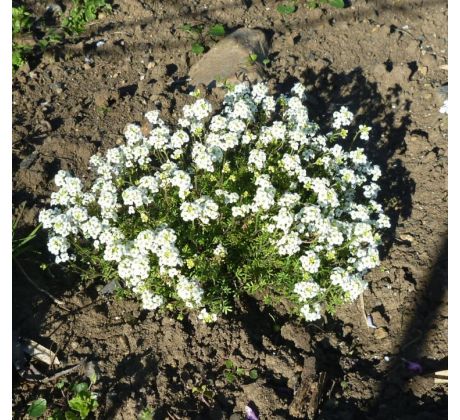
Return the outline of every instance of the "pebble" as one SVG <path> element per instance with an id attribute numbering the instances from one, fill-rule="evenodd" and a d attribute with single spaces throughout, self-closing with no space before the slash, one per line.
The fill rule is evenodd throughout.
<path id="1" fill-rule="evenodd" d="M 265 35 L 262 31 L 245 28 L 240 28 L 217 43 L 196 63 L 191 67 L 189 75 L 191 80 L 190 83 L 193 86 L 203 84 L 210 88 L 214 87 L 217 81 L 224 80 L 228 80 L 234 83 L 238 81 L 237 74 L 245 73 L 247 78 L 252 81 L 261 79 L 263 73 L 263 69 L 259 62 L 267 55 L 268 47 Z M 250 63 L 247 58 L 252 54 L 257 54 L 257 63 Z"/>
<path id="2" fill-rule="evenodd" d="M 388 335 L 389 335 L 387 329 L 383 327 L 379 327 L 381 328 L 377 328 L 374 333 L 374 337 L 379 340 L 385 339 Z"/>

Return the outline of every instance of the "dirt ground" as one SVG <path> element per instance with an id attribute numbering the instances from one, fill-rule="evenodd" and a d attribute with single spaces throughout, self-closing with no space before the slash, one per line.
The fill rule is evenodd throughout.
<path id="1" fill-rule="evenodd" d="M 26 203 L 20 226 L 27 232 L 37 221 L 38 211 L 48 203 L 54 175 L 61 167 L 84 177 L 91 154 L 117 145 L 126 124 L 141 121 L 144 112 L 159 107 L 167 120 L 174 121 L 187 95 L 186 77 L 191 65 L 200 58 L 190 51 L 192 40 L 180 27 L 184 24 L 224 24 L 228 32 L 242 26 L 263 29 L 271 46 L 266 77 L 277 91 L 286 91 L 299 79 L 309 91 L 311 117 L 323 122 L 343 104 L 358 114 L 357 121 L 373 126 L 369 152 L 383 170 L 383 199 L 394 227 L 385 240 L 382 266 L 369 274 L 370 286 L 360 303 L 342 307 L 335 316 L 314 324 L 300 323 L 279 310 L 250 299 L 238 303 L 238 309 L 209 328 L 189 317 L 181 321 L 139 310 L 138 303 L 100 295 L 98 282 L 84 284 L 55 268 L 42 273 L 38 263 L 49 259 L 48 253 L 26 255 L 20 263 L 31 278 L 64 302 L 70 311 L 64 310 L 30 285 L 18 269 L 13 271 L 13 330 L 55 350 L 62 361 L 70 364 L 86 359 L 94 362 L 100 375 L 94 389 L 99 395 L 98 419 L 134 419 L 145 406 L 155 408 L 155 419 L 244 419 L 244 406 L 251 402 L 261 419 L 290 419 L 289 407 L 300 384 L 305 359 L 316 358 L 316 373 L 327 372 L 317 419 L 447 419 L 447 385 L 435 385 L 429 374 L 447 367 L 447 115 L 438 111 L 444 101 L 447 82 L 447 0 L 352 0 L 343 11 L 326 6 L 311 10 L 299 1 L 296 13 L 283 17 L 276 9 L 278 2 L 241 0 L 189 1 L 113 0 L 113 13 L 99 17 L 82 36 L 57 48 L 18 72 L 13 80 L 13 204 L 16 215 L 20 204 Z M 26 381 L 16 375 L 13 382 L 13 417 L 24 419 L 28 401 L 50 394 L 50 386 Z M 230 385 L 222 374 L 227 358 L 243 369 L 258 369 L 258 379 L 242 377 Z M 406 360 L 421 363 L 422 375 L 407 370 Z M 213 397 L 202 397 L 191 389 L 206 385 Z M 371 315 L 378 329 L 368 328 L 363 312 Z M 47 2 L 29 2 L 39 15 Z"/>

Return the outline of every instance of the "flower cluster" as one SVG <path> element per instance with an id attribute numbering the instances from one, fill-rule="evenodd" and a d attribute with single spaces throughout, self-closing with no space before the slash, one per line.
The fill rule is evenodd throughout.
<path id="1" fill-rule="evenodd" d="M 147 112 L 146 117 L 151 126 L 146 136 L 137 125 L 129 124 L 124 132 L 127 143 L 90 158 L 90 169 L 94 175 L 90 188 L 84 188 L 81 180 L 64 171 L 59 171 L 54 179 L 58 190 L 51 194 L 51 208 L 40 212 L 39 220 L 49 232 L 48 248 L 57 263 L 81 264 L 108 280 L 116 275 L 127 289 L 141 300 L 144 309 L 155 310 L 161 307 L 195 311 L 203 322 L 215 322 L 218 313 L 231 311 L 231 302 L 239 293 L 262 293 L 265 299 L 275 296 L 289 299 L 295 312 L 310 321 L 320 318 L 325 309 L 331 311 L 338 304 L 356 299 L 366 287 L 365 274 L 379 264 L 380 230 L 391 226 L 378 201 L 380 169 L 369 162 L 363 148 L 352 148 L 352 141 L 347 140 L 348 130 L 353 123 L 353 115 L 345 106 L 333 115 L 333 132 L 323 135 L 316 123 L 310 121 L 305 104 L 305 87 L 295 84 L 290 96 L 271 97 L 266 84 L 260 83 L 253 86 L 242 84 L 233 87 L 226 95 L 220 112 L 213 115 L 211 105 L 204 99 L 197 99 L 194 104 L 186 106 L 175 130 L 167 126 L 156 111 Z M 354 139 L 368 141 L 371 129 L 361 124 Z"/>

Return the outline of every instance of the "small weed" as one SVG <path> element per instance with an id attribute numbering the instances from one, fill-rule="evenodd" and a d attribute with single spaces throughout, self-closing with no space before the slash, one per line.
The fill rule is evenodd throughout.
<path id="1" fill-rule="evenodd" d="M 35 418 L 41 417 L 45 412 L 47 408 L 47 403 L 46 399 L 42 398 L 39 398 L 31 403 L 27 411 L 27 413 L 30 417 Z"/>
<path id="2" fill-rule="evenodd" d="M 277 10 L 282 16 L 293 14 L 297 9 L 297 5 L 296 7 L 295 2 L 288 2 L 290 3 L 281 4 L 277 6 Z"/>
<path id="3" fill-rule="evenodd" d="M 256 369 L 245 370 L 245 369 L 236 366 L 232 360 L 226 360 L 225 362 L 224 377 L 229 384 L 234 383 L 236 379 L 241 378 L 248 377 L 253 380 L 256 380 L 258 377 L 258 373 Z"/>
<path id="4" fill-rule="evenodd" d="M 201 43 L 197 42 L 196 42 L 192 44 L 191 50 L 194 54 L 199 55 L 203 53 L 205 49 L 203 45 Z"/>
<path id="5" fill-rule="evenodd" d="M 192 391 L 193 394 L 198 396 L 203 402 L 208 403 L 207 399 L 211 400 L 214 398 L 214 394 L 215 394 L 212 390 L 207 387 L 209 386 L 202 384 L 204 385 L 197 386 L 193 386 Z"/>
<path id="6" fill-rule="evenodd" d="M 29 31 L 32 25 L 33 21 L 31 13 L 27 12 L 24 6 L 18 7 L 12 7 L 12 29 L 13 35 Z"/>
<path id="7" fill-rule="evenodd" d="M 17 217 L 13 222 L 12 227 L 12 257 L 18 257 L 30 248 L 31 242 L 36 236 L 42 225 L 40 224 L 33 229 L 27 236 L 21 238 L 17 238 L 17 227 L 20 219 L 24 210 L 24 205 L 20 212 L 20 213 Z"/>
<path id="8" fill-rule="evenodd" d="M 18 44 L 14 42 L 13 41 L 12 56 L 12 64 L 13 72 L 15 71 L 24 64 L 26 63 L 29 56 L 33 49 L 29 46 Z"/>
<path id="9" fill-rule="evenodd" d="M 154 410 L 148 407 L 147 407 L 139 413 L 138 418 L 138 420 L 153 420 Z"/>
<path id="10" fill-rule="evenodd" d="M 41 28 L 40 31 L 45 34 L 37 41 L 33 41 L 31 45 L 25 45 L 16 39 L 13 39 L 12 54 L 12 62 L 13 72 L 26 63 L 33 53 L 38 54 L 42 53 L 50 47 L 60 43 L 64 40 L 65 36 L 73 36 L 83 32 L 87 24 L 97 18 L 97 13 L 101 11 L 111 11 L 111 5 L 107 3 L 107 0 L 72 0 L 73 6 L 67 16 L 60 23 L 57 28 Z M 12 32 L 14 37 L 18 38 L 20 34 L 29 32 L 35 21 L 37 25 L 43 23 L 41 18 L 36 18 L 22 6 L 12 8 Z"/>
<path id="11" fill-rule="evenodd" d="M 258 57 L 258 55 L 254 53 L 253 53 L 248 56 L 248 61 L 250 65 L 254 65 L 257 61 Z"/>
<path id="12" fill-rule="evenodd" d="M 91 391 L 91 387 L 94 382 L 92 380 L 89 385 L 84 382 L 76 382 L 72 387 L 66 379 L 61 379 L 54 387 L 59 390 L 66 403 L 62 404 L 62 402 L 56 400 L 55 404 L 60 408 L 53 408 L 48 406 L 48 401 L 44 398 L 40 398 L 32 402 L 29 407 L 27 413 L 30 417 L 35 418 L 43 416 L 48 409 L 52 410 L 52 414 L 46 420 L 85 420 L 93 412 L 95 412 L 98 406 L 97 395 Z M 67 406 L 69 408 L 61 408 Z"/>
<path id="13" fill-rule="evenodd" d="M 104 0 L 72 0 L 73 6 L 68 17 L 64 19 L 62 26 L 67 33 L 72 36 L 83 32 L 86 26 L 86 24 L 96 19 L 98 11 L 111 11 L 111 6 Z"/>
<path id="14" fill-rule="evenodd" d="M 226 33 L 224 26 L 221 24 L 214 24 L 209 30 L 209 35 L 216 37 L 220 37 L 225 35 Z"/>
<path id="15" fill-rule="evenodd" d="M 207 31 L 205 36 L 205 26 L 202 24 L 195 25 L 187 24 L 182 25 L 179 29 L 185 32 L 191 36 L 195 42 L 194 41 L 191 47 L 191 50 L 194 54 L 199 55 L 203 54 L 205 52 L 206 48 L 207 35 L 214 39 L 220 37 L 225 36 L 226 32 L 224 27 L 221 23 L 217 23 L 210 27 Z"/>
<path id="16" fill-rule="evenodd" d="M 333 7 L 338 8 L 344 8 L 345 4 L 343 0 L 311 0 L 306 3 L 308 8 L 313 9 L 317 8 L 318 7 L 323 4 L 328 4 Z"/>

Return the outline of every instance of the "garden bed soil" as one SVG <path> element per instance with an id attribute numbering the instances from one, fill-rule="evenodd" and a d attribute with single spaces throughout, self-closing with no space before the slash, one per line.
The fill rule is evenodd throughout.
<path id="1" fill-rule="evenodd" d="M 229 31 L 242 26 L 264 30 L 270 45 L 269 63 L 265 68 L 272 90 L 287 92 L 298 79 L 308 90 L 311 117 L 324 122 L 343 104 L 357 114 L 357 122 L 373 126 L 368 151 L 384 172 L 382 197 L 394 227 L 385 239 L 382 266 L 369 274 L 370 286 L 360 302 L 341 307 L 337 313 L 311 325 L 294 319 L 278 308 L 268 307 L 250 297 L 238 302 L 234 313 L 207 327 L 191 316 L 182 320 L 140 310 L 138 303 L 100 294 L 98 281 L 84 284 L 54 267 L 46 271 L 39 270 L 40 262 L 49 261 L 42 234 L 35 243 L 42 254 L 24 254 L 20 262 L 27 274 L 66 305 L 67 311 L 33 287 L 14 265 L 13 275 L 13 329 L 19 336 L 28 337 L 54 350 L 66 365 L 85 359 L 93 361 L 99 374 L 95 388 L 100 406 L 97 419 L 135 419 L 145 407 L 152 407 L 157 419 L 245 419 L 244 408 L 250 401 L 261 419 L 292 419 L 289 408 L 301 384 L 304 362 L 314 356 L 317 365 L 309 368 L 313 377 L 326 373 L 317 419 L 447 419 L 447 384 L 435 385 L 429 374 L 447 368 L 447 115 L 439 112 L 445 98 L 447 79 L 447 1 L 425 0 L 351 1 L 350 7 L 340 10 L 325 6 L 310 10 L 300 1 L 296 13 L 283 16 L 276 10 L 277 2 L 232 0 L 192 1 L 114 0 L 112 12 L 91 23 L 85 33 L 18 71 L 13 80 L 13 201 L 15 216 L 26 205 L 19 224 L 23 233 L 37 223 L 38 210 L 48 205 L 54 174 L 62 168 L 85 178 L 90 155 L 120 144 L 125 124 L 142 121 L 144 112 L 160 107 L 165 120 L 173 122 L 187 99 L 186 75 L 199 58 L 191 52 L 192 38 L 179 28 L 184 24 L 224 24 Z M 34 398 L 51 395 L 51 386 L 24 380 L 15 374 L 13 385 L 13 418 L 24 418 L 27 406 Z M 229 359 L 246 370 L 257 369 L 257 380 L 244 376 L 229 384 L 224 377 L 224 363 Z M 423 375 L 409 371 L 405 360 L 421 363 Z M 202 396 L 192 388 L 206 385 L 212 396 Z M 364 314 L 371 314 L 376 328 L 369 327 Z M 30 2 L 37 14 L 45 7 Z"/>

